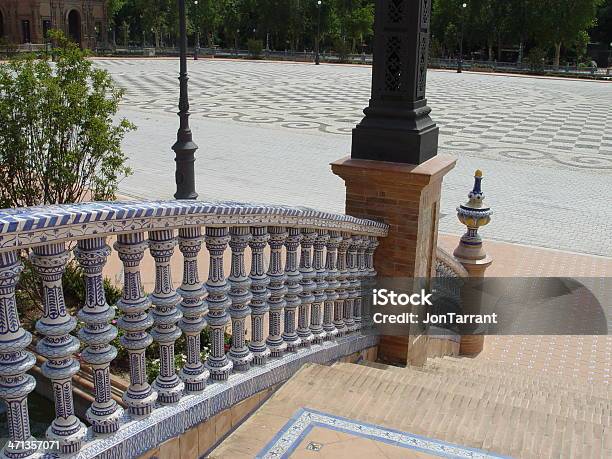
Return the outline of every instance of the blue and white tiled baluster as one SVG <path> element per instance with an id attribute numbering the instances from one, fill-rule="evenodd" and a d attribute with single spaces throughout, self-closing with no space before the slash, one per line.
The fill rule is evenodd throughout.
<path id="1" fill-rule="evenodd" d="M 299 270 L 302 277 L 300 284 L 303 290 L 299 295 L 301 303 L 298 309 L 298 326 L 297 333 L 301 340 L 301 345 L 306 347 L 310 346 L 314 338 L 309 326 L 310 324 L 310 309 L 312 304 L 315 299 L 313 292 L 316 286 L 314 281 L 315 273 L 312 266 L 313 244 L 317 237 L 315 230 L 306 228 L 302 230 L 302 234 L 300 264 Z"/>
<path id="2" fill-rule="evenodd" d="M 35 382 L 34 377 L 25 373 L 36 363 L 35 355 L 25 350 L 32 341 L 31 334 L 21 327 L 15 295 L 15 290 L 22 267 L 16 251 L 0 253 L 0 320 L 0 398 L 4 401 L 6 408 L 9 433 L 9 441 L 0 452 L 0 457 L 11 459 L 40 457 L 37 449 L 25 448 L 23 444 L 18 442 L 35 441 L 31 434 L 28 410 L 27 396 L 35 389 Z"/>
<path id="3" fill-rule="evenodd" d="M 205 239 L 210 258 L 209 276 L 206 285 L 209 294 L 207 299 L 208 307 L 208 323 L 211 334 L 212 348 L 205 364 L 210 373 L 210 378 L 214 381 L 224 381 L 228 379 L 233 367 L 233 362 L 225 355 L 225 331 L 230 319 L 227 310 L 232 303 L 227 294 L 230 288 L 226 280 L 224 270 L 223 255 L 230 239 L 228 227 L 207 227 Z"/>
<path id="4" fill-rule="evenodd" d="M 109 344 L 117 335 L 117 330 L 111 323 L 115 316 L 114 309 L 110 308 L 106 300 L 102 270 L 111 251 L 103 237 L 79 240 L 74 252 L 75 256 L 83 270 L 85 277 L 85 304 L 78 313 L 78 318 L 86 324 L 79 332 L 79 337 L 87 346 L 82 353 L 82 359 L 91 366 L 94 376 L 95 399 L 91 406 L 86 413 L 86 418 L 91 424 L 94 432 L 100 434 L 107 434 L 116 432 L 119 427 L 119 421 L 124 411 L 112 398 L 109 366 L 111 362 L 117 355 L 117 349 Z"/>
<path id="5" fill-rule="evenodd" d="M 155 325 L 151 332 L 151 336 L 159 344 L 160 362 L 160 372 L 153 383 L 153 387 L 158 393 L 158 402 L 165 404 L 170 404 L 178 402 L 184 390 L 184 384 L 176 373 L 174 343 L 181 335 L 181 331 L 176 325 L 182 317 L 182 313 L 176 306 L 181 302 L 181 298 L 174 288 L 172 278 L 170 261 L 177 242 L 173 230 L 162 230 L 149 232 L 149 250 L 155 261 L 155 286 L 154 291 L 150 296 L 154 308 L 152 312 Z"/>
<path id="6" fill-rule="evenodd" d="M 287 292 L 285 296 L 284 330 L 282 336 L 283 340 L 287 345 L 287 351 L 291 352 L 295 352 L 301 344 L 301 339 L 296 332 L 296 311 L 301 304 L 301 300 L 299 296 L 302 291 L 302 287 L 300 283 L 302 277 L 298 267 L 298 259 L 297 252 L 302 236 L 299 228 L 288 228 L 288 236 L 285 242 L 286 252 L 286 259 L 285 268 Z"/>
<path id="7" fill-rule="evenodd" d="M 182 283 L 177 292 L 182 298 L 179 307 L 183 314 L 183 318 L 179 321 L 179 326 L 186 336 L 187 356 L 186 363 L 180 371 L 179 376 L 184 383 L 186 392 L 191 393 L 198 393 L 204 390 L 210 373 L 205 368 L 201 360 L 201 344 L 200 335 L 206 324 L 205 316 L 208 311 L 205 299 L 207 292 L 199 278 L 198 263 L 197 258 L 202 246 L 204 238 L 200 227 L 179 228 L 179 248 L 183 256 L 183 276 Z"/>
<path id="8" fill-rule="evenodd" d="M 329 236 L 330 236 L 326 246 L 326 263 L 325 267 L 327 272 L 327 278 L 326 276 L 327 286 L 325 289 L 326 299 L 325 297 L 323 316 L 323 328 L 326 333 L 325 340 L 332 340 L 338 335 L 338 331 L 334 323 L 334 309 L 335 303 L 338 299 L 338 295 L 337 290 L 340 286 L 339 278 L 339 272 L 337 268 L 338 248 L 342 240 L 340 232 L 336 231 L 330 231 Z"/>
<path id="9" fill-rule="evenodd" d="M 368 243 L 365 254 L 366 273 L 365 282 L 366 294 L 363 299 L 365 310 L 363 313 L 364 317 L 364 326 L 371 327 L 373 324 L 371 315 L 372 299 L 371 295 L 367 294 L 375 287 L 377 274 L 374 263 L 374 255 L 379 243 L 378 239 L 374 236 L 369 236 L 367 240 Z"/>
<path id="10" fill-rule="evenodd" d="M 366 236 L 356 236 L 357 244 L 357 274 L 356 279 L 358 284 L 357 289 L 357 296 L 354 303 L 354 310 L 355 330 L 360 330 L 362 327 L 362 310 L 363 296 L 365 292 L 364 286 L 365 280 L 367 274 L 366 269 L 365 252 L 369 243 Z"/>
<path id="11" fill-rule="evenodd" d="M 267 227 L 251 227 L 252 240 L 249 243 L 251 250 L 251 268 L 249 277 L 251 281 L 251 291 L 252 295 L 251 306 L 251 340 L 249 344 L 249 348 L 254 357 L 253 364 L 258 365 L 262 365 L 266 363 L 270 354 L 270 350 L 265 343 L 264 328 L 265 315 L 269 310 L 268 304 L 269 292 L 267 289 L 269 282 L 264 263 L 264 250 L 269 239 L 269 235 L 267 231 Z"/>
<path id="12" fill-rule="evenodd" d="M 42 281 L 43 287 L 44 309 L 43 316 L 36 324 L 36 330 L 45 337 L 37 343 L 37 352 L 48 359 L 42 366 L 42 373 L 51 380 L 55 403 L 56 417 L 47 431 L 48 440 L 59 442 L 59 449 L 63 454 L 75 453 L 80 449 L 82 441 L 86 433 L 86 427 L 74 414 L 72 387 L 72 376 L 80 370 L 80 364 L 71 355 L 79 350 L 80 342 L 69 333 L 75 329 L 77 320 L 68 313 L 65 303 L 62 286 L 62 278 L 69 256 L 64 243 L 55 243 L 36 247 L 31 254 L 31 260 Z"/>
<path id="13" fill-rule="evenodd" d="M 251 311 L 249 305 L 253 296 L 250 290 L 251 282 L 246 272 L 244 251 L 252 237 L 249 227 L 231 227 L 230 232 L 231 238 L 229 243 L 232 252 L 231 259 L 231 272 L 228 279 L 231 287 L 229 293 L 231 304 L 229 309 L 232 325 L 232 344 L 228 354 L 229 359 L 233 362 L 233 368 L 236 372 L 249 370 L 253 355 L 246 344 L 245 337 L 246 327 L 245 322 Z"/>
<path id="14" fill-rule="evenodd" d="M 269 227 L 270 237 L 269 243 L 270 247 L 270 259 L 268 273 L 270 281 L 268 289 L 270 296 L 268 301 L 269 309 L 269 335 L 266 341 L 273 357 L 280 357 L 286 351 L 287 346 L 282 337 L 282 321 L 283 311 L 286 303 L 284 297 L 287 292 L 287 287 L 285 281 L 287 277 L 283 268 L 282 261 L 282 249 L 288 234 L 284 227 Z"/>
<path id="15" fill-rule="evenodd" d="M 127 350 L 129 355 L 130 375 L 130 384 L 122 399 L 128 407 L 129 413 L 134 416 L 145 416 L 151 413 L 158 396 L 157 392 L 149 385 L 147 379 L 145 350 L 154 341 L 147 331 L 153 324 L 153 317 L 148 311 L 151 305 L 149 297 L 144 294 L 141 278 L 140 265 L 148 245 L 142 232 L 118 235 L 114 247 L 123 263 L 124 279 L 122 298 L 118 301 L 117 306 L 123 313 L 118 322 L 119 327 L 125 332 L 121 339 L 121 343 Z"/>
<path id="16" fill-rule="evenodd" d="M 323 328 L 323 306 L 326 299 L 326 295 L 325 290 L 328 286 L 326 278 L 327 274 L 325 266 L 324 250 L 330 237 L 326 230 L 317 230 L 317 236 L 314 243 L 313 269 L 315 270 L 315 286 L 313 290 L 314 300 L 311 306 L 310 329 L 313 336 L 313 343 L 320 344 L 325 338 L 325 332 Z"/>
<path id="17" fill-rule="evenodd" d="M 355 236 L 351 237 L 347 253 L 347 267 L 348 273 L 347 277 L 348 285 L 347 289 L 348 297 L 345 301 L 344 312 L 344 321 L 347 328 L 347 333 L 355 332 L 356 328 L 356 324 L 354 316 L 355 306 L 355 302 L 359 295 L 358 289 L 359 287 L 357 257 L 357 251 L 360 241 L 358 237 Z"/>
<path id="18" fill-rule="evenodd" d="M 346 304 L 349 297 L 348 292 L 348 288 L 350 284 L 348 280 L 347 254 L 351 239 L 350 234 L 343 232 L 341 234 L 341 241 L 338 247 L 338 253 L 337 262 L 339 287 L 337 288 L 338 298 L 334 304 L 334 324 L 338 332 L 338 336 L 343 336 L 348 332 L 346 323 L 344 319 L 345 315 Z"/>

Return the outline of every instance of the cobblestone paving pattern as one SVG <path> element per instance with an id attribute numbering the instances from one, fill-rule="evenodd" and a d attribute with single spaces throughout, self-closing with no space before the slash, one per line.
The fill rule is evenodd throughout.
<path id="1" fill-rule="evenodd" d="M 428 77 L 428 98 L 434 120 L 441 127 L 440 151 L 458 157 L 457 166 L 444 181 L 441 231 L 459 234 L 463 229 L 454 216 L 455 207 L 466 198 L 474 168 L 484 169 L 486 198 L 495 211 L 491 225 L 482 231 L 486 238 L 612 257 L 612 83 L 430 71 Z M 333 211 L 343 211 L 343 182 L 330 172 L 328 163 L 349 153 L 351 128 L 362 118 L 362 110 L 369 100 L 370 67 L 214 60 L 190 61 L 190 88 L 193 137 L 200 146 L 196 168 L 199 193 L 207 199 L 225 199 L 305 205 Z M 122 182 L 121 193 L 140 197 L 167 198 L 173 194 L 172 171 L 174 167 L 172 145 L 177 128 L 178 64 L 177 60 L 97 60 L 97 65 L 107 69 L 126 92 L 121 113 L 140 127 L 128 136 L 124 145 L 136 174 Z"/>

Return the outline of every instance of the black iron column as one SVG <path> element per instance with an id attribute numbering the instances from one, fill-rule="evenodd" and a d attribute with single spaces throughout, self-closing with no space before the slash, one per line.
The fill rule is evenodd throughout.
<path id="1" fill-rule="evenodd" d="M 437 155 L 439 130 L 429 115 L 430 111 L 425 98 L 426 78 L 429 43 L 431 0 L 376 0 L 374 39 L 374 55 L 371 98 L 368 107 L 364 110 L 365 116 L 353 131 L 351 158 L 419 164 Z"/>
<path id="2" fill-rule="evenodd" d="M 199 0 L 195 0 L 194 3 L 196 10 L 196 15 L 195 13 L 196 19 L 195 18 L 196 26 L 196 41 L 194 49 L 194 60 L 198 60 L 198 57 L 200 45 L 200 26 L 199 5 Z"/>
<path id="3" fill-rule="evenodd" d="M 316 47 L 315 62 L 316 65 L 320 65 L 320 34 L 321 12 L 321 6 L 322 2 L 323 1 L 319 0 L 317 2 L 317 33 L 315 43 Z"/>
<path id="4" fill-rule="evenodd" d="M 459 57 L 457 69 L 457 73 L 462 73 L 463 61 L 463 43 L 464 39 L 465 19 L 465 11 L 467 4 L 463 2 L 461 12 L 461 17 L 460 42 Z"/>
<path id="5" fill-rule="evenodd" d="M 175 152 L 176 170 L 175 178 L 178 192 L 173 196 L 177 199 L 196 199 L 198 195 L 195 190 L 195 177 L 194 168 L 195 156 L 194 154 L 198 147 L 192 140 L 192 134 L 189 124 L 189 114 L 187 59 L 187 45 L 185 0 L 178 0 L 179 6 L 180 38 L 180 91 L 179 108 L 180 126 L 177 135 L 177 141 L 172 148 Z"/>

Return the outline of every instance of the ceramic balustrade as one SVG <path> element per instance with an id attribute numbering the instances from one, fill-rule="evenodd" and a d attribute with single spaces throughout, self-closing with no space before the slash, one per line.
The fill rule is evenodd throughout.
<path id="1" fill-rule="evenodd" d="M 58 441 L 60 453 L 73 454 L 94 437 L 114 435 L 126 424 L 143 418 L 166 405 L 175 405 L 185 396 L 202 393 L 208 385 L 229 380 L 237 372 L 247 372 L 274 359 L 281 359 L 340 338 L 348 332 L 356 332 L 363 325 L 361 297 L 367 281 L 375 275 L 373 257 L 378 238 L 386 235 L 387 227 L 381 223 L 301 208 L 209 203 L 193 201 L 101 203 L 0 210 L 0 397 L 7 405 L 10 445 L 5 446 L 0 456 L 11 458 L 36 457 L 40 452 L 19 448 L 14 443 L 32 440 L 26 398 L 35 388 L 35 380 L 26 372 L 35 364 L 30 333 L 21 327 L 16 292 L 23 262 L 27 255 L 40 279 L 43 295 L 43 316 L 35 323 L 39 338 L 35 352 L 44 357 L 42 372 L 52 383 L 56 416 L 46 432 L 47 440 Z M 80 371 L 79 361 L 75 356 L 82 344 L 81 362 L 92 370 L 94 399 L 84 417 L 91 430 L 75 415 L 72 377 Z M 75 316 L 70 314 L 63 296 L 62 275 L 72 255 L 83 271 L 85 298 Z M 111 366 L 118 353 L 112 344 L 118 333 L 115 322 L 121 331 L 120 344 L 128 352 L 129 384 L 123 395 L 125 410 L 111 397 Z M 114 309 L 105 296 L 103 270 L 112 251 L 107 240 L 115 239 L 113 246 L 123 267 L 122 294 Z M 155 288 L 146 296 L 141 272 L 147 249 L 155 267 Z M 147 360 L 153 357 L 151 346 L 155 340 L 160 360 L 159 374 L 152 382 L 147 379 Z M 183 266 L 182 281 L 176 289 L 171 269 L 173 257 L 181 256 Z M 198 260 L 204 245 L 209 259 L 208 279 L 201 283 Z M 175 343 L 184 338 L 187 355 L 185 364 L 176 369 Z M 202 362 L 201 334 L 207 327 L 211 343 L 206 362 Z M 229 245 L 232 260 L 228 270 L 223 257 Z M 231 331 L 231 347 L 226 350 L 226 336 Z M 250 271 L 247 275 L 247 247 L 250 251 Z M 82 325 L 75 336 L 77 317 Z M 267 315 L 269 334 L 264 336 Z"/>

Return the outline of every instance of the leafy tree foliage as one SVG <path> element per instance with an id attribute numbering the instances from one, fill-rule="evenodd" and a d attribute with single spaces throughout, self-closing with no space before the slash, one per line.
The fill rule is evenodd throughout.
<path id="1" fill-rule="evenodd" d="M 501 60 L 521 58 L 525 46 L 554 50 L 553 62 L 559 66 L 562 47 L 565 47 L 574 60 L 580 60 L 585 52 L 585 34 L 597 23 L 596 18 L 598 12 L 605 15 L 612 0 L 434 0 L 432 20 L 432 33 L 444 46 L 443 53 L 453 55 L 459 47 L 452 42 L 463 40 L 469 52 L 473 51 L 476 57 Z M 511 57 L 501 55 L 505 51 L 512 51 L 515 55 Z M 467 8 L 461 7 L 464 2 Z"/>
<path id="2" fill-rule="evenodd" d="M 577 44 L 583 39 L 582 32 L 594 25 L 596 10 L 599 2 L 595 0 L 540 0 L 539 7 L 534 12 L 537 16 L 540 27 L 536 28 L 535 35 L 537 40 L 542 43 L 554 46 L 554 65 L 559 67 L 561 50 L 562 45 L 568 46 Z"/>
<path id="3" fill-rule="evenodd" d="M 557 64 L 564 53 L 567 59 L 580 60 L 584 51 L 585 34 L 594 26 L 592 38 L 607 43 L 612 41 L 612 0 L 434 0 L 432 18 L 432 55 L 454 56 L 463 40 L 465 54 L 484 59 L 510 60 L 519 59 L 534 47 L 549 51 Z M 246 47 L 248 40 L 261 40 L 265 46 L 277 50 L 313 50 L 316 39 L 317 23 L 320 17 L 321 48 L 344 54 L 371 50 L 375 0 L 323 0 L 319 7 L 316 0 L 197 0 L 187 0 L 192 44 L 198 32 L 204 38 L 203 43 L 227 48 Z M 176 40 L 177 0 L 111 0 L 114 22 L 124 35 L 127 30 L 132 44 L 140 46 L 143 41 L 158 46 L 173 44 Z"/>
<path id="4" fill-rule="evenodd" d="M 126 157 L 119 146 L 125 134 L 134 127 L 126 120 L 113 121 L 122 93 L 114 84 L 109 74 L 105 70 L 96 69 L 81 50 L 58 33 L 54 33 L 52 38 L 59 43 L 54 64 L 45 59 L 36 59 L 32 56 L 16 57 L 0 66 L 0 183 L 0 208 L 76 202 L 89 198 L 96 200 L 108 200 L 114 197 L 119 180 L 131 172 L 125 165 Z"/>

